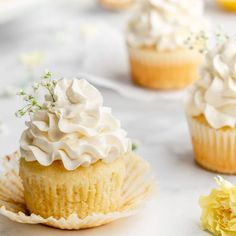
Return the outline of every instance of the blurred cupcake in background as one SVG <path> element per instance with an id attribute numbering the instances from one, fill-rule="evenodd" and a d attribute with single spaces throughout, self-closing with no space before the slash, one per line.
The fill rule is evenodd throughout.
<path id="1" fill-rule="evenodd" d="M 236 40 L 225 36 L 223 40 L 222 36 L 215 46 L 207 49 L 206 59 L 201 70 L 201 79 L 195 82 L 189 90 L 188 90 L 186 98 L 186 110 L 193 146 L 196 161 L 202 166 L 210 170 L 230 174 L 236 174 L 236 89 Z"/>
<path id="2" fill-rule="evenodd" d="M 224 9 L 230 11 L 236 11 L 236 0 L 217 0 L 217 1 L 219 5 L 220 6 Z"/>
<path id="3" fill-rule="evenodd" d="M 120 10 L 125 9 L 129 7 L 130 7 L 133 2 L 133 0 L 98 0 L 99 4 L 103 7 L 110 10 Z"/>
<path id="4" fill-rule="evenodd" d="M 127 41 L 130 59 L 131 69 L 131 74 L 133 81 L 137 84 L 148 88 L 163 89 L 178 89 L 187 86 L 198 78 L 198 69 L 203 57 L 196 51 L 188 49 L 185 44 L 186 38 L 192 33 L 197 33 L 209 27 L 208 21 L 203 17 L 204 6 L 202 0 L 141 0 L 137 3 L 137 7 L 132 18 L 128 23 L 127 30 Z"/>

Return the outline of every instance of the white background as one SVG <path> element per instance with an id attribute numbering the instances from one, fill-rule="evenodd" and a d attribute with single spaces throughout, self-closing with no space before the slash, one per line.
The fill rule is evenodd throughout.
<path id="1" fill-rule="evenodd" d="M 65 231 L 55 230 L 44 226 L 24 225 L 13 223 L 0 216 L 0 236 L 39 236 L 43 235 L 70 236 L 78 235 L 93 236 L 124 236 L 128 235 L 171 236 L 208 235 L 199 228 L 200 210 L 198 204 L 198 199 L 200 195 L 208 193 L 215 184 L 213 178 L 217 174 L 208 172 L 197 166 L 194 162 L 182 101 L 182 92 L 167 93 L 151 92 L 133 87 L 130 82 L 128 68 L 128 63 L 123 33 L 125 22 L 128 17 L 128 12 L 111 12 L 103 10 L 91 1 L 74 1 L 50 1 L 38 3 L 14 19 L 6 20 L 0 24 L 0 95 L 15 86 L 22 85 L 29 75 L 26 66 L 21 63 L 19 59 L 23 54 L 37 51 L 45 56 L 43 62 L 33 68 L 33 77 L 39 76 L 45 68 L 49 68 L 57 76 L 76 76 L 81 72 L 100 76 L 104 78 L 92 80 L 97 84 L 102 84 L 102 92 L 105 98 L 105 105 L 113 107 L 113 112 L 121 121 L 123 126 L 128 132 L 130 137 L 137 140 L 139 147 L 138 153 L 150 162 L 159 184 L 159 192 L 138 215 L 127 219 L 121 220 L 109 225 L 90 230 L 76 231 Z M 0 101 L 0 119 L 6 126 L 6 132 L 0 134 L 0 154 L 4 155 L 17 149 L 20 135 L 24 127 L 24 119 L 18 119 L 14 117 L 14 113 L 21 104 L 18 98 L 1 96 Z M 206 10 L 207 16 L 211 18 L 214 26 L 221 25 L 228 33 L 236 33 L 236 15 L 221 11 L 213 3 L 209 3 Z M 112 81 L 112 87 L 118 89 L 119 93 L 103 87 L 109 87 L 107 81 Z M 231 181 L 236 182 L 236 177 L 226 177 Z"/>

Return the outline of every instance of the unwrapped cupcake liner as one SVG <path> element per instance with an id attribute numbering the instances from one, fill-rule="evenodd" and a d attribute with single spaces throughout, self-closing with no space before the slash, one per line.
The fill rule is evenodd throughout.
<path id="1" fill-rule="evenodd" d="M 236 174 L 236 131 L 233 129 L 216 129 L 212 128 L 207 124 L 196 119 L 198 118 L 188 117 L 188 122 L 192 139 L 193 146 L 195 157 L 197 163 L 206 168 L 210 170 L 222 173 L 231 174 Z"/>
<path id="2" fill-rule="evenodd" d="M 153 189 L 153 180 L 150 174 L 150 168 L 147 162 L 137 156 L 132 156 L 126 159 L 127 176 L 126 176 L 123 187 L 122 200 L 122 206 L 120 211 L 108 213 L 109 214 L 99 214 L 95 213 L 83 219 L 78 218 L 77 214 L 73 214 L 66 219 L 65 218 L 57 219 L 53 217 L 50 217 L 46 219 L 38 215 L 30 214 L 27 210 L 25 203 L 23 191 L 24 191 L 22 181 L 19 175 L 19 161 L 20 155 L 18 151 L 1 159 L 0 166 L 1 166 L 0 185 L 0 214 L 8 218 L 13 221 L 20 223 L 35 224 L 43 224 L 62 229 L 75 230 L 94 227 L 106 224 L 121 218 L 130 216 L 136 213 L 142 202 L 150 196 Z"/>

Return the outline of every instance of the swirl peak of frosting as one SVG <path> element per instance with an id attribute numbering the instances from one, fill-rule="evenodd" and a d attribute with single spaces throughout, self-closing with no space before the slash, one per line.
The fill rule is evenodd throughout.
<path id="1" fill-rule="evenodd" d="M 229 38 L 218 44 L 207 52 L 205 62 L 201 69 L 201 79 L 193 84 L 187 93 L 186 98 L 186 107 L 188 115 L 195 116 L 204 115 L 210 126 L 216 129 L 224 127 L 235 127 L 236 123 L 236 39 Z"/>
<path id="2" fill-rule="evenodd" d="M 50 107 L 47 109 L 36 110 L 31 116 L 29 122 L 25 122 L 28 128 L 23 132 L 20 142 L 21 152 L 21 156 L 28 161 L 38 161 L 41 165 L 46 166 L 50 165 L 53 161 L 58 160 L 62 161 L 66 169 L 73 170 L 80 166 L 88 166 L 100 160 L 107 162 L 111 162 L 122 155 L 129 151 L 131 146 L 130 140 L 126 136 L 126 132 L 121 129 L 119 121 L 112 116 L 111 109 L 103 106 L 103 97 L 99 91 L 84 79 L 74 79 L 70 80 L 62 79 L 57 82 L 54 91 L 54 96 L 55 100 L 53 103 L 50 96 L 45 96 L 45 101 L 43 107 Z"/>
<path id="3" fill-rule="evenodd" d="M 207 28 L 208 28 L 208 21 L 203 18 L 203 0 L 141 0 L 137 7 L 137 10 L 128 24 L 127 31 L 127 40 L 129 45 L 133 47 L 154 47 L 159 50 L 171 50 L 184 47 L 184 42 L 190 33 L 196 33 Z"/>

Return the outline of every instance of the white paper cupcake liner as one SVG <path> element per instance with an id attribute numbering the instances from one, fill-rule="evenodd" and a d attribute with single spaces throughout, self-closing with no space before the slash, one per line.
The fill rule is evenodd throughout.
<path id="1" fill-rule="evenodd" d="M 24 191 L 21 179 L 19 176 L 19 152 L 16 152 L 11 155 L 6 156 L 0 160 L 0 164 L 2 171 L 0 177 L 0 214 L 8 218 L 13 221 L 20 223 L 35 224 L 43 224 L 62 229 L 75 230 L 94 227 L 106 224 L 116 220 L 122 218 L 135 214 L 140 205 L 151 193 L 153 189 L 153 183 L 148 163 L 139 157 L 135 156 L 127 159 L 127 175 L 124 183 L 122 200 L 123 200 L 121 211 L 117 212 L 113 212 L 106 214 L 93 214 L 81 220 L 75 213 L 66 219 L 63 218 L 57 219 L 50 217 L 46 219 L 38 215 L 33 214 L 29 214 L 26 208 L 23 192 Z"/>
<path id="2" fill-rule="evenodd" d="M 192 138 L 195 157 L 197 163 L 206 168 L 210 170 L 222 173 L 232 174 L 236 174 L 236 131 L 232 129 L 215 129 L 197 120 L 196 118 L 188 117 L 188 121 L 190 132 Z"/>
<path id="3" fill-rule="evenodd" d="M 165 66 L 172 67 L 173 65 L 176 66 L 180 64 L 199 64 L 203 59 L 202 55 L 198 52 L 194 50 L 182 49 L 184 50 L 174 50 L 170 52 L 154 50 L 143 50 L 143 48 L 135 48 L 128 45 L 128 49 L 130 57 L 137 61 L 138 61 L 143 64 Z"/>

